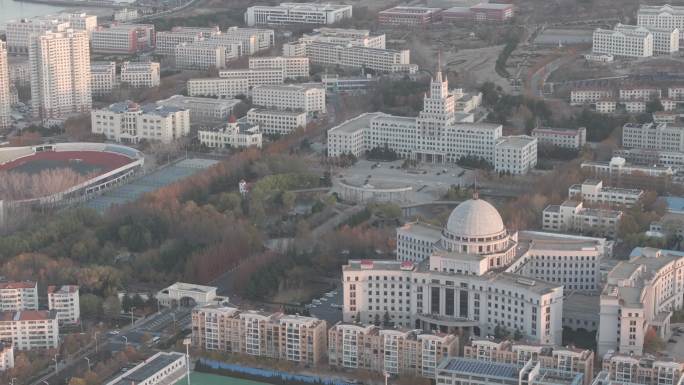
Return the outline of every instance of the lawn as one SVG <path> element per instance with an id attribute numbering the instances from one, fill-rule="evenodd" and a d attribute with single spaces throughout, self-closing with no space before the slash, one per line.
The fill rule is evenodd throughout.
<path id="1" fill-rule="evenodd" d="M 267 383 L 259 382 L 230 377 L 222 376 L 211 374 L 195 372 L 191 372 L 191 385 L 270 385 Z M 187 377 L 182 377 L 184 378 L 174 385 L 187 385 Z"/>

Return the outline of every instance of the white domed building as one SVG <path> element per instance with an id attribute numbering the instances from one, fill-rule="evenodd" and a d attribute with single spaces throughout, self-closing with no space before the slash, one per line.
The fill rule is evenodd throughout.
<path id="1" fill-rule="evenodd" d="M 599 266 L 598 260 L 606 251 L 601 239 L 568 235 L 524 231 L 520 233 L 508 231 L 495 207 L 477 196 L 458 205 L 451 213 L 444 228 L 415 222 L 407 224 L 397 229 L 397 260 L 351 260 L 343 269 L 343 321 L 348 322 L 372 323 L 380 319 L 389 319 L 394 325 L 426 330 L 474 335 L 482 337 L 493 334 L 496 327 L 519 332 L 529 340 L 544 344 L 560 344 L 563 325 L 563 294 L 565 288 L 572 290 L 596 290 L 598 286 Z"/>

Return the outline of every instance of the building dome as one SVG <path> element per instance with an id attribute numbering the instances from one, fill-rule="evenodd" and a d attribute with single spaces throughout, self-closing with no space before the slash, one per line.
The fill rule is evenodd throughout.
<path id="1" fill-rule="evenodd" d="M 482 238 L 496 236 L 506 232 L 502 219 L 496 208 L 489 203 L 480 199 L 471 199 L 460 204 L 453 210 L 448 219 L 445 231 L 455 236 L 469 238 Z"/>

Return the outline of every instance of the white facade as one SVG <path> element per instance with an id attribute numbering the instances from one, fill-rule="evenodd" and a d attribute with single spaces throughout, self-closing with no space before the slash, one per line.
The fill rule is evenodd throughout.
<path id="1" fill-rule="evenodd" d="M 0 340 L 5 341 L 11 341 L 17 350 L 46 349 L 57 348 L 59 343 L 59 330 L 57 317 L 55 312 L 51 311 L 29 310 L 22 310 L 18 311 L 6 311 L 0 312 Z"/>
<path id="2" fill-rule="evenodd" d="M 586 180 L 581 184 L 570 185 L 568 193 L 569 198 L 584 201 L 593 204 L 603 205 L 602 204 L 632 207 L 640 200 L 644 193 L 641 189 L 632 189 L 609 187 L 604 187 L 601 180 L 591 180 Z"/>
<path id="3" fill-rule="evenodd" d="M 653 34 L 654 42 L 653 50 L 654 54 L 670 55 L 678 52 L 680 46 L 679 42 L 680 38 L 680 32 L 678 28 L 656 28 L 652 27 L 647 29 Z"/>
<path id="4" fill-rule="evenodd" d="M 326 98 L 325 89 L 319 84 L 308 83 L 308 84 L 268 85 L 255 86 L 252 90 L 252 101 L 254 105 L 261 106 L 268 108 L 283 110 L 294 110 L 303 111 L 309 114 L 326 112 Z"/>
<path id="5" fill-rule="evenodd" d="M 24 282 L 0 282 L 0 311 L 37 310 L 39 304 L 38 299 L 37 282 L 26 281 Z"/>
<path id="6" fill-rule="evenodd" d="M 538 145 L 550 145 L 558 147 L 579 150 L 586 144 L 586 128 L 582 127 L 575 129 L 543 128 L 536 128 L 532 130 L 532 136 L 538 139 Z"/>
<path id="7" fill-rule="evenodd" d="M 209 129 L 199 129 L 197 135 L 201 144 L 211 148 L 221 148 L 219 149 L 231 148 L 262 147 L 262 133 L 259 126 L 244 122 L 238 122 L 232 115 L 226 126 Z"/>
<path id="8" fill-rule="evenodd" d="M 654 99 L 659 99 L 662 97 L 661 90 L 655 87 L 631 87 L 629 88 L 621 88 L 619 91 L 619 99 L 624 101 L 629 100 L 633 100 L 650 101 Z"/>
<path id="9" fill-rule="evenodd" d="M 428 254 L 422 251 L 415 255 L 397 257 L 401 261 L 351 261 L 343 269 L 344 300 L 343 321 L 372 323 L 377 317 L 383 318 L 386 313 L 395 325 L 444 332 L 468 327 L 474 335 L 484 336 L 492 333 L 496 326 L 505 327 L 509 330 L 517 330 L 531 340 L 544 344 L 556 344 L 561 341 L 563 286 L 512 273 L 500 271 L 516 262 L 517 234 L 509 234 L 495 208 L 483 200 L 473 199 L 460 204 L 450 215 L 445 228 L 440 232 L 418 229 L 424 243 L 440 237 L 427 261 L 416 263 L 409 261 Z M 404 228 L 401 235 L 412 238 L 413 232 Z M 404 240 L 413 243 L 409 238 Z"/>
<path id="10" fill-rule="evenodd" d="M 593 45 L 592 52 L 596 54 L 607 54 L 616 56 L 633 57 L 651 57 L 654 53 L 654 36 L 648 29 L 641 27 L 617 24 L 613 30 L 608 30 L 599 28 L 594 31 L 593 36 Z"/>
<path id="11" fill-rule="evenodd" d="M 0 41 L 0 129 L 6 129 L 10 127 L 11 123 L 11 109 L 10 86 L 9 68 L 6 45 L 4 42 Z"/>
<path id="12" fill-rule="evenodd" d="M 435 380 L 437 384 L 453 385 L 487 385 L 491 384 L 514 385 L 583 385 L 583 374 L 565 369 L 553 369 L 546 367 L 531 357 L 514 363 L 495 362 L 471 358 L 455 357 L 449 357 L 441 362 L 436 370 Z"/>
<path id="13" fill-rule="evenodd" d="M 234 109 L 241 101 L 238 99 L 221 99 L 194 97 L 189 97 L 181 95 L 174 95 L 167 99 L 158 101 L 157 100 L 156 105 L 173 107 L 181 109 L 188 109 L 190 112 L 190 120 L 192 124 L 208 122 L 225 121 L 232 115 Z"/>
<path id="14" fill-rule="evenodd" d="M 127 143 L 137 143 L 141 140 L 159 141 L 165 143 L 169 143 L 190 133 L 190 113 L 189 109 L 151 104 L 141 106 L 129 101 L 112 104 L 108 108 L 91 111 L 92 133 L 105 135 L 108 140 Z"/>
<path id="15" fill-rule="evenodd" d="M 60 21 L 56 16 L 50 17 L 38 17 L 25 19 L 13 20 L 6 23 L 6 39 L 7 49 L 9 53 L 25 55 L 29 53 L 29 47 L 33 36 L 42 34 L 46 32 L 60 32 L 64 31 L 70 27 L 70 22 Z"/>
<path id="16" fill-rule="evenodd" d="M 187 362 L 187 358 L 184 354 L 176 352 L 159 352 L 131 369 L 109 381 L 104 385 L 127 385 L 131 384 L 142 385 L 159 385 L 172 384 L 182 379 L 186 375 Z"/>
<path id="17" fill-rule="evenodd" d="M 0 344 L 0 373 L 10 369 L 14 368 L 14 347 L 11 341 L 5 341 Z"/>
<path id="18" fill-rule="evenodd" d="M 155 34 L 154 25 L 148 24 L 113 24 L 108 27 L 99 27 L 91 32 L 91 39 L 92 51 L 96 53 L 130 55 L 154 49 L 155 41 Z"/>
<path id="19" fill-rule="evenodd" d="M 235 47 L 228 47 L 204 41 L 189 43 L 181 43 L 175 46 L 174 53 L 175 69 L 197 70 L 221 69 L 226 67 L 227 59 L 226 54 L 227 50 L 233 52 Z"/>
<path id="20" fill-rule="evenodd" d="M 219 78 L 224 79 L 246 79 L 250 88 L 261 85 L 274 85 L 283 84 L 285 79 L 284 70 L 276 68 L 268 68 L 266 69 L 235 69 L 219 71 Z"/>
<path id="21" fill-rule="evenodd" d="M 666 28 L 671 30 L 677 28 L 680 34 L 680 39 L 684 39 L 684 6 L 674 6 L 667 4 L 661 6 L 651 5 L 641 5 L 637 13 L 637 25 L 649 28 Z"/>
<path id="22" fill-rule="evenodd" d="M 146 88 L 157 87 L 160 83 L 160 63 L 156 62 L 123 62 L 121 66 L 121 82 L 126 83 L 135 88 Z"/>
<path id="23" fill-rule="evenodd" d="M 672 87 L 668 87 L 668 98 L 673 100 L 680 101 L 684 100 L 684 86 L 670 86 Z"/>
<path id="24" fill-rule="evenodd" d="M 417 65 L 410 63 L 410 50 L 400 50 L 371 48 L 359 46 L 353 46 L 319 42 L 313 42 L 311 43 L 303 43 L 287 44 L 283 45 L 283 52 L 284 56 L 300 56 L 302 52 L 310 59 L 311 63 L 327 65 L 336 65 L 359 68 L 366 68 L 382 72 L 402 72 L 415 73 L 418 69 Z"/>
<path id="25" fill-rule="evenodd" d="M 274 57 L 249 57 L 249 69 L 267 69 L 274 68 L 283 70 L 285 78 L 292 78 L 292 79 L 305 77 L 309 77 L 310 68 L 309 63 L 309 59 L 305 57 L 290 57 L 278 56 Z"/>
<path id="26" fill-rule="evenodd" d="M 190 96 L 209 97 L 214 97 L 224 99 L 232 99 L 239 95 L 247 95 L 250 87 L 248 78 L 241 77 L 243 78 L 198 78 L 188 80 L 187 85 L 188 93 Z"/>
<path id="27" fill-rule="evenodd" d="M 91 70 L 91 84 L 92 94 L 100 96 L 110 94 L 117 85 L 116 72 L 116 62 L 91 62 L 90 68 Z"/>
<path id="28" fill-rule="evenodd" d="M 590 104 L 595 103 L 603 99 L 608 99 L 612 98 L 613 94 L 612 90 L 604 89 L 577 89 L 571 90 L 570 97 L 570 105 L 575 106 L 579 106 L 585 104 Z"/>
<path id="29" fill-rule="evenodd" d="M 586 161 L 581 164 L 581 168 L 602 176 L 611 177 L 625 176 L 637 174 L 641 174 L 652 177 L 672 176 L 674 173 L 672 168 L 668 166 L 652 165 L 645 166 L 630 164 L 623 158 L 613 156 L 610 161 Z"/>
<path id="30" fill-rule="evenodd" d="M 577 202 L 568 200 L 560 205 L 549 205 L 543 210 L 542 217 L 542 228 L 547 231 L 566 232 L 577 232 L 583 234 L 597 234 L 603 236 L 615 237 L 617 235 L 618 227 L 623 215 L 621 211 L 615 210 L 603 209 L 585 208 L 582 202 Z"/>
<path id="31" fill-rule="evenodd" d="M 495 146 L 495 171 L 502 173 L 509 173 L 514 175 L 525 174 L 532 170 L 537 165 L 537 139 L 531 136 L 523 135 L 517 136 L 509 136 L 498 139 Z"/>
<path id="32" fill-rule="evenodd" d="M 312 33 L 304 33 L 298 42 L 307 44 L 316 42 L 319 43 L 328 43 L 346 46 L 363 47 L 369 48 L 386 49 L 386 34 L 372 34 L 368 29 L 354 29 L 340 28 L 322 27 L 314 29 Z"/>
<path id="33" fill-rule="evenodd" d="M 44 119 L 57 119 L 64 118 L 71 114 L 80 114 L 89 112 L 92 105 L 92 99 L 90 67 L 90 53 L 87 32 L 81 31 L 68 30 L 60 33 L 46 32 L 32 40 L 29 51 L 29 57 L 31 69 L 31 93 L 32 111 L 35 116 Z"/>
<path id="34" fill-rule="evenodd" d="M 127 22 L 135 20 L 139 17 L 139 13 L 137 9 L 133 8 L 124 8 L 122 9 L 118 9 L 114 11 L 113 20 L 119 22 Z"/>
<path id="35" fill-rule="evenodd" d="M 600 327 L 597 337 L 599 354 L 603 355 L 612 350 L 624 354 L 633 354 L 639 356 L 643 354 L 644 335 L 650 327 L 654 327 L 661 338 L 668 339 L 671 333 L 670 320 L 673 311 L 682 309 L 684 302 L 684 255 L 679 252 L 646 248 L 639 248 L 632 251 L 630 260 L 621 262 L 611 270 L 601 296 Z"/>
<path id="36" fill-rule="evenodd" d="M 47 292 L 48 294 L 48 302 L 49 310 L 56 312 L 56 316 L 60 324 L 76 324 L 80 322 L 79 286 L 73 285 L 64 285 L 62 286 L 48 286 Z"/>
<path id="37" fill-rule="evenodd" d="M 166 306 L 168 307 L 178 305 L 185 301 L 192 302 L 200 306 L 211 304 L 217 300 L 216 287 L 193 284 L 180 282 L 176 282 L 170 286 L 158 292 L 155 296 L 161 306 Z"/>
<path id="38" fill-rule="evenodd" d="M 202 28 L 198 27 L 186 27 L 178 26 L 173 28 L 169 31 L 158 31 L 156 34 L 156 41 L 155 52 L 164 55 L 173 55 L 175 48 L 178 44 L 195 42 L 221 34 L 219 27 L 206 27 Z"/>
<path id="39" fill-rule="evenodd" d="M 596 101 L 595 106 L 597 112 L 605 114 L 609 113 L 613 113 L 616 111 L 617 107 L 617 101 L 613 100 L 604 100 L 606 99 L 602 100 Z"/>
<path id="40" fill-rule="evenodd" d="M 332 24 L 352 17 L 352 5 L 305 3 L 282 3 L 277 6 L 269 6 L 261 5 L 249 7 L 244 16 L 246 25 L 253 26 L 259 24 L 279 25 L 292 24 Z"/>
<path id="41" fill-rule="evenodd" d="M 675 151 L 684 152 L 684 128 L 672 126 L 664 123 L 658 124 L 653 123 L 637 124 L 628 123 L 623 126 L 622 139 L 622 146 L 626 148 L 632 148 L 649 149 L 661 151 Z"/>
<path id="42" fill-rule="evenodd" d="M 274 110 L 259 108 L 252 108 L 247 112 L 246 119 L 251 124 L 258 125 L 264 134 L 275 134 L 286 135 L 292 133 L 299 128 L 306 129 L 307 121 L 307 113 L 303 111 L 290 111 Z"/>

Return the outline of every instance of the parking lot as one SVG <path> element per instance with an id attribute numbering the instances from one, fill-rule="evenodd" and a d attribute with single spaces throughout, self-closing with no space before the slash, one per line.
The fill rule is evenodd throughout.
<path id="1" fill-rule="evenodd" d="M 684 323 L 672 324 L 673 335 L 666 342 L 666 349 L 669 355 L 679 360 L 684 360 Z"/>
<path id="2" fill-rule="evenodd" d="M 311 315 L 320 319 L 324 319 L 330 326 L 342 320 L 342 289 L 337 289 L 327 293 L 318 299 L 314 299 L 312 303 L 308 305 Z"/>
<path id="3" fill-rule="evenodd" d="M 354 184 L 364 183 L 367 179 L 369 184 L 378 183 L 390 183 L 397 185 L 412 186 L 414 193 L 410 195 L 414 203 L 421 203 L 430 202 L 441 199 L 451 185 L 467 186 L 473 183 L 475 179 L 473 171 L 464 169 L 454 164 L 421 164 L 416 168 L 402 169 L 403 159 L 391 162 L 376 162 L 365 160 L 360 160 L 353 166 L 339 171 L 335 176 L 335 180 L 345 180 Z"/>

